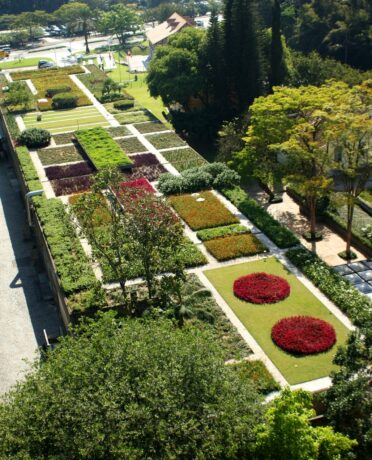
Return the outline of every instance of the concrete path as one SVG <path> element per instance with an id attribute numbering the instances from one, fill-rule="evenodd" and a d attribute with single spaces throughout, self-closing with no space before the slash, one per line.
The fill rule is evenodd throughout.
<path id="1" fill-rule="evenodd" d="M 43 329 L 45 328 L 49 335 L 58 335 L 60 331 L 60 322 L 56 307 L 50 299 L 50 290 L 46 280 L 46 275 L 42 271 L 42 266 L 38 258 L 37 250 L 32 241 L 26 241 L 27 227 L 26 214 L 17 187 L 17 182 L 10 167 L 2 160 L 0 166 L 0 394 L 6 392 L 22 375 L 29 365 L 23 360 L 33 360 L 37 355 L 36 351 L 37 347 L 43 344 Z"/>

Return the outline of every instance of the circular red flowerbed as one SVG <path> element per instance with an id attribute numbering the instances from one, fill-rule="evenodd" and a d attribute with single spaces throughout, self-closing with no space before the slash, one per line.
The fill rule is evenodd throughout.
<path id="1" fill-rule="evenodd" d="M 233 288 L 235 295 L 239 298 L 246 301 L 257 304 L 275 303 L 286 298 L 290 293 L 290 285 L 286 280 L 278 276 L 262 272 L 259 272 L 241 277 L 235 280 Z"/>
<path id="2" fill-rule="evenodd" d="M 331 348 L 336 341 L 336 333 L 332 325 L 320 319 L 307 316 L 295 316 L 282 319 L 275 324 L 271 331 L 272 340 L 281 348 L 289 352 L 297 354 L 311 354 L 323 352 Z"/>

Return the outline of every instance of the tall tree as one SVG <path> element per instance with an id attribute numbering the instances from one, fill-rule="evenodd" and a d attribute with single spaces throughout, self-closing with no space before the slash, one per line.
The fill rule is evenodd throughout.
<path id="1" fill-rule="evenodd" d="M 78 2 L 72 2 L 62 6 L 55 12 L 56 16 L 70 27 L 76 27 L 80 29 L 83 33 L 85 39 L 85 43 L 86 53 L 90 53 L 88 40 L 90 29 L 92 31 L 95 17 L 95 13 L 89 6 L 84 3 Z"/>
<path id="2" fill-rule="evenodd" d="M 141 29 L 142 25 L 141 19 L 134 9 L 120 3 L 112 6 L 110 10 L 101 14 L 99 21 L 100 30 L 106 33 L 115 34 L 122 47 L 126 46 L 128 38 Z"/>
<path id="3" fill-rule="evenodd" d="M 25 12 L 15 16 L 13 27 L 20 29 L 28 28 L 29 37 L 30 39 L 34 38 L 35 34 L 35 30 L 40 26 L 45 25 L 52 21 L 52 16 L 44 11 L 40 10 L 38 10 L 31 12 Z"/>
<path id="4" fill-rule="evenodd" d="M 283 84 L 285 80 L 286 76 L 286 66 L 284 58 L 282 39 L 281 32 L 281 9 L 279 0 L 274 0 L 272 10 L 271 44 L 270 67 L 271 70 L 270 75 L 270 83 L 271 87 Z"/>
<path id="5" fill-rule="evenodd" d="M 254 99 L 262 93 L 263 77 L 260 34 L 256 0 L 227 0 L 225 6 L 225 19 L 224 23 L 225 37 L 225 54 L 229 88 L 229 94 L 230 102 L 237 112 L 242 112 L 252 103 Z"/>
<path id="6" fill-rule="evenodd" d="M 229 460 L 246 458 L 254 441 L 254 428 L 260 421 L 263 408 L 260 397 L 249 380 L 241 378 L 231 367 L 224 364 L 223 352 L 211 334 L 191 326 L 183 329 L 175 328 L 173 322 L 161 320 L 117 320 L 110 314 L 105 314 L 97 321 L 73 329 L 73 334 L 65 337 L 44 363 L 37 362 L 23 383 L 14 388 L 0 403 L 0 458 L 27 459 L 94 459 L 98 460 L 117 459 L 224 459 Z"/>

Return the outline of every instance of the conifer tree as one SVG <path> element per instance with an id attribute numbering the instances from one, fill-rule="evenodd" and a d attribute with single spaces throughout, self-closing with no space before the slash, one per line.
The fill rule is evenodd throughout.
<path id="1" fill-rule="evenodd" d="M 272 27 L 271 48 L 270 67 L 271 65 L 270 82 L 270 87 L 281 85 L 283 84 L 286 76 L 286 67 L 284 59 L 282 40 L 281 33 L 281 15 L 280 4 L 279 0 L 273 0 L 272 13 Z"/>
<path id="2" fill-rule="evenodd" d="M 227 0 L 225 7 L 225 50 L 229 90 L 229 96 L 231 103 L 237 112 L 241 112 L 247 108 L 254 98 L 260 95 L 262 90 L 262 72 L 261 43 L 258 20 L 257 7 L 257 0 Z"/>

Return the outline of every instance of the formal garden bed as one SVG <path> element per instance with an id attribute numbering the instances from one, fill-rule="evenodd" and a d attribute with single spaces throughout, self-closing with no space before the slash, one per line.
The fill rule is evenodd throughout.
<path id="1" fill-rule="evenodd" d="M 147 134 L 157 132 L 166 131 L 170 129 L 165 126 L 165 125 L 159 122 L 148 122 L 136 124 L 133 126 L 142 134 Z"/>
<path id="2" fill-rule="evenodd" d="M 280 385 L 276 382 L 262 362 L 258 360 L 243 360 L 240 362 L 231 364 L 234 370 L 238 373 L 241 378 L 246 379 L 253 382 L 257 388 L 259 392 L 266 395 L 274 391 L 280 390 Z"/>
<path id="3" fill-rule="evenodd" d="M 122 167 L 130 167 L 134 164 L 130 159 L 123 151 L 107 132 L 104 128 L 94 128 L 93 129 L 83 130 L 75 132 L 75 137 L 90 159 L 97 169 L 111 166 Z"/>
<path id="4" fill-rule="evenodd" d="M 119 201 L 123 195 L 129 196 L 132 198 L 136 198 L 139 194 L 148 193 L 152 193 L 152 194 L 156 192 L 150 183 L 146 178 L 141 178 L 132 180 L 120 183 L 120 188 L 117 194 Z"/>
<path id="5" fill-rule="evenodd" d="M 207 164 L 207 161 L 193 149 L 188 147 L 184 149 L 178 149 L 166 151 L 162 152 L 163 157 L 170 163 L 180 172 L 203 165 Z"/>
<path id="6" fill-rule="evenodd" d="M 328 376 L 335 367 L 332 363 L 337 347 L 335 346 L 322 353 L 304 356 L 295 356 L 284 351 L 275 344 L 271 337 L 272 327 L 281 319 L 293 316 L 311 316 L 327 322 L 332 325 L 336 332 L 337 339 L 336 346 L 344 345 L 349 331 L 305 286 L 276 259 L 272 257 L 257 261 L 238 264 L 216 269 L 206 270 L 204 273 L 243 324 L 290 384 L 296 384 Z M 244 301 L 236 297 L 233 287 L 236 279 L 257 272 L 263 272 L 281 277 L 289 283 L 291 291 L 289 296 L 280 302 L 263 306 Z"/>
<path id="7" fill-rule="evenodd" d="M 147 134 L 146 139 L 157 149 L 162 150 L 160 149 L 179 147 L 188 145 L 176 134 L 174 133 L 164 133 L 160 134 Z"/>
<path id="8" fill-rule="evenodd" d="M 73 130 L 71 132 L 55 134 L 52 135 L 53 139 L 57 146 L 58 145 L 64 145 L 72 143 L 72 140 L 75 139 Z"/>
<path id="9" fill-rule="evenodd" d="M 40 160 L 43 165 L 44 166 L 60 164 L 79 161 L 83 161 L 83 157 L 75 145 L 69 145 L 69 146 L 49 148 L 45 149 L 39 149 L 37 152 Z"/>
<path id="10" fill-rule="evenodd" d="M 76 193 L 84 192 L 89 190 L 92 184 L 92 180 L 91 173 L 87 175 L 78 176 L 72 177 L 68 177 L 50 181 L 52 186 L 52 187 L 56 196 L 60 196 L 69 195 Z"/>
<path id="11" fill-rule="evenodd" d="M 219 238 L 236 235 L 247 234 L 251 231 L 245 226 L 241 224 L 233 224 L 229 225 L 220 227 L 213 227 L 215 228 L 201 230 L 197 232 L 197 237 L 202 241 L 206 241 L 214 239 Z"/>
<path id="12" fill-rule="evenodd" d="M 238 223 L 239 219 L 231 213 L 215 195 L 211 192 L 207 191 L 192 195 L 180 195 L 170 196 L 168 199 L 170 203 L 181 217 L 189 226 L 193 230 L 199 230 L 207 228 L 216 227 L 231 224 Z"/>
<path id="13" fill-rule="evenodd" d="M 142 152 L 146 152 L 148 150 L 136 136 L 131 136 L 133 137 L 129 137 L 121 139 L 116 139 L 116 141 L 124 151 L 128 154 L 130 154 Z"/>
<path id="14" fill-rule="evenodd" d="M 240 235 L 228 236 L 209 240 L 204 242 L 207 249 L 213 257 L 219 261 L 224 261 L 246 256 L 251 256 L 260 254 L 266 251 L 266 247 L 252 234 L 244 234 Z"/>
<path id="15" fill-rule="evenodd" d="M 111 127 L 107 128 L 107 130 L 113 138 L 118 137 L 130 135 L 132 134 L 126 126 L 118 126 L 116 127 Z"/>
<path id="16" fill-rule="evenodd" d="M 233 289 L 235 294 L 239 299 L 256 304 L 261 304 L 276 303 L 288 297 L 290 293 L 290 286 L 287 280 L 281 277 L 263 272 L 255 273 L 241 277 L 234 281 Z"/>
<path id="17" fill-rule="evenodd" d="M 129 113 L 122 112 L 117 114 L 115 114 L 115 117 L 118 122 L 123 125 L 127 124 L 131 124 L 156 120 L 155 118 L 149 111 L 145 110 L 138 110 L 134 109 L 133 111 L 129 111 Z"/>
<path id="18" fill-rule="evenodd" d="M 50 166 L 45 168 L 45 173 L 49 180 L 53 180 L 66 178 L 73 177 L 85 176 L 86 175 L 91 174 L 96 171 L 88 162 L 82 161 L 77 163 L 67 165 L 55 166 Z"/>
<path id="19" fill-rule="evenodd" d="M 143 177 L 147 178 L 151 182 L 156 181 L 161 175 L 167 171 L 163 165 L 161 165 L 159 161 L 154 154 L 150 153 L 145 153 L 143 154 L 129 155 L 129 157 L 133 162 L 133 166 L 130 170 L 123 172 L 124 176 L 129 179 L 137 179 Z"/>

